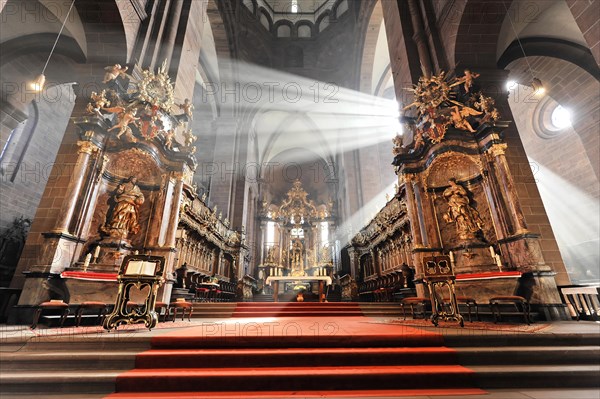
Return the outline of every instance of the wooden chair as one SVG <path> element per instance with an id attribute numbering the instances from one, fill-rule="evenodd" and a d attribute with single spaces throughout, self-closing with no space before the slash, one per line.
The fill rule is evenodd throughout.
<path id="1" fill-rule="evenodd" d="M 155 310 L 158 314 L 158 318 L 160 322 L 161 317 L 162 315 L 162 318 L 163 322 L 168 320 L 169 314 L 169 306 L 167 303 L 158 301 L 155 304 Z M 163 308 L 164 310 L 164 316 L 162 313 Z"/>
<path id="2" fill-rule="evenodd" d="M 169 306 L 170 310 L 174 311 L 173 312 L 173 321 L 174 323 L 176 319 L 179 311 L 180 309 L 182 313 L 182 320 L 184 320 L 185 314 L 187 310 L 188 314 L 188 321 L 191 321 L 191 316 L 193 312 L 193 305 L 191 302 L 183 301 L 175 301 L 177 302 L 172 302 Z"/>
<path id="3" fill-rule="evenodd" d="M 505 304 L 513 304 L 517 310 L 517 312 L 522 314 L 526 323 L 529 325 L 531 321 L 530 314 L 530 304 L 524 297 L 520 296 L 497 296 L 489 299 L 489 304 L 494 318 L 494 322 L 501 321 L 501 316 L 500 305 Z"/>
<path id="4" fill-rule="evenodd" d="M 40 317 L 43 311 L 48 310 L 60 310 L 60 327 L 62 328 L 67 317 L 69 313 L 69 305 L 63 302 L 59 302 L 47 301 L 49 302 L 44 302 L 38 305 L 35 312 L 31 327 L 31 329 L 36 329 Z"/>

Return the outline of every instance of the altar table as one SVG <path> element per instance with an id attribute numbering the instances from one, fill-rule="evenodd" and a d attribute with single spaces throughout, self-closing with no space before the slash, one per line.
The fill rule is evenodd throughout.
<path id="1" fill-rule="evenodd" d="M 266 284 L 270 286 L 273 281 L 273 298 L 274 302 L 278 302 L 278 298 L 279 284 L 280 281 L 289 282 L 306 282 L 319 281 L 319 302 L 324 302 L 325 298 L 323 296 L 323 289 L 325 284 L 330 285 L 332 284 L 332 279 L 328 276 L 269 276 L 266 280 Z"/>

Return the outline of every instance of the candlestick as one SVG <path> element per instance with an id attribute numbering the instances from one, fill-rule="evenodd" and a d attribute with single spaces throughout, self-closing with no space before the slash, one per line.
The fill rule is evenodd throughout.
<path id="1" fill-rule="evenodd" d="M 490 253 L 492 258 L 494 259 L 496 258 L 496 254 L 494 250 L 493 246 L 491 246 L 489 247 Z"/>
<path id="2" fill-rule="evenodd" d="M 454 263 L 454 255 L 452 251 L 449 252 L 449 257 L 451 262 Z"/>
<path id="3" fill-rule="evenodd" d="M 83 271 L 86 272 L 88 267 L 89 267 L 91 261 L 92 255 L 93 254 L 89 253 L 85 256 L 83 267 Z"/>

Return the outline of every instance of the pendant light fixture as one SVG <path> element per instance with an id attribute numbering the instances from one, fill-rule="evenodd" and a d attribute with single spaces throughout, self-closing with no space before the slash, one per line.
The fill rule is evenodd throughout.
<path id="1" fill-rule="evenodd" d="M 51 57 L 52 57 L 53 53 L 65 27 L 67 21 L 76 0 L 73 0 L 66 15 L 56 39 L 50 53 L 42 70 L 41 74 L 36 77 L 29 85 L 30 89 L 35 92 L 41 92 L 45 86 L 46 80 L 45 72 Z"/>

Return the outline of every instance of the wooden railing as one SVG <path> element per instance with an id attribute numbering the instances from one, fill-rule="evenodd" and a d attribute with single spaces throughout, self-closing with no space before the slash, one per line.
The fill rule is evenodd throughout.
<path id="1" fill-rule="evenodd" d="M 587 320 L 600 320 L 600 286 L 566 286 L 564 287 L 560 287 L 560 291 L 572 317 L 576 318 L 578 320 L 582 319 Z"/>

